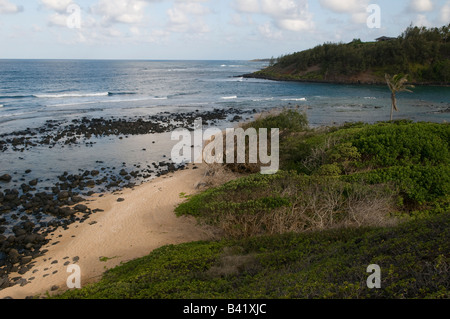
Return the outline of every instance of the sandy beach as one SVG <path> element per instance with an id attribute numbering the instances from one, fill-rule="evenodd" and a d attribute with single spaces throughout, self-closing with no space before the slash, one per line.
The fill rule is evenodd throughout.
<path id="1" fill-rule="evenodd" d="M 105 270 L 112 268 L 124 262 L 147 255 L 153 250 L 164 245 L 209 239 L 213 235 L 208 229 L 198 225 L 194 219 L 184 217 L 179 218 L 174 215 L 174 208 L 184 200 L 180 193 L 192 194 L 198 191 L 196 185 L 204 178 L 207 167 L 201 165 L 195 170 L 191 164 L 188 169 L 179 171 L 160 177 L 136 187 L 111 194 L 95 195 L 86 204 L 89 208 L 104 210 L 91 215 L 84 223 L 78 222 L 70 225 L 67 230 L 59 229 L 50 235 L 51 239 L 49 243 L 41 249 L 48 249 L 45 255 L 33 260 L 34 267 L 22 276 L 24 285 L 17 285 L 0 291 L 0 299 L 7 297 L 21 299 L 31 296 L 45 296 L 47 292 L 51 294 L 59 293 L 67 289 L 66 280 L 72 274 L 67 272 L 68 266 L 75 264 L 79 266 L 81 271 L 81 286 L 100 279 Z M 10 274 L 11 279 L 19 274 Z"/>

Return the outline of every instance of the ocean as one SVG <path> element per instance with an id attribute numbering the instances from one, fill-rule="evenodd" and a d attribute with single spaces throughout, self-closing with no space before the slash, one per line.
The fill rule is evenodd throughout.
<path id="1" fill-rule="evenodd" d="M 372 122 L 389 120 L 390 108 L 390 93 L 387 86 L 347 85 L 312 83 L 280 82 L 257 79 L 246 79 L 241 75 L 256 71 L 266 66 L 266 62 L 240 61 L 140 61 L 64 60 L 0 60 L 0 140 L 12 139 L 11 133 L 28 129 L 34 130 L 33 137 L 45 138 L 49 131 L 39 130 L 50 122 L 67 123 L 83 119 L 99 119 L 120 118 L 134 119 L 161 114 L 178 114 L 182 117 L 184 113 L 234 109 L 243 113 L 243 120 L 251 118 L 254 114 L 278 107 L 292 107 L 297 105 L 306 112 L 311 126 L 330 125 L 357 121 Z M 0 175 L 9 174 L 13 179 L 8 182 L 0 182 L 0 193 L 18 189 L 16 196 L 48 192 L 56 185 L 62 188 L 62 174 L 69 175 L 80 174 L 97 169 L 108 182 L 115 181 L 121 169 L 129 171 L 146 169 L 148 174 L 135 174 L 131 180 L 138 182 L 156 176 L 154 168 L 162 161 L 170 159 L 170 149 L 173 143 L 168 132 L 154 134 L 96 137 L 85 138 L 82 143 L 66 145 L 62 143 L 55 145 L 39 144 L 14 150 L 10 147 L 0 152 Z M 402 93 L 398 95 L 399 112 L 394 114 L 396 119 L 410 119 L 416 121 L 430 121 L 439 123 L 450 120 L 450 89 L 443 87 L 416 87 L 413 93 Z M 44 212 L 37 218 L 31 216 L 20 206 L 0 211 L 0 228 L 7 235 L 15 221 L 28 220 L 43 225 L 49 220 Z M 90 187 L 91 192 L 104 191 L 104 184 L 99 183 Z M 38 183 L 29 190 L 27 184 L 35 179 Z M 228 126 L 227 118 L 217 125 Z"/>
<path id="2" fill-rule="evenodd" d="M 50 119 L 70 119 L 82 116 L 96 117 L 101 116 L 138 116 L 158 113 L 163 111 L 178 112 L 195 108 L 207 109 L 228 107 L 263 110 L 275 107 L 297 104 L 306 109 L 311 125 L 327 125 L 349 121 L 375 122 L 389 119 L 390 95 L 386 86 L 345 85 L 281 82 L 253 79 L 243 79 L 240 75 L 256 71 L 267 65 L 263 62 L 239 61 L 116 61 L 62 60 L 0 60 L 0 134 L 39 125 Z M 411 93 L 399 93 L 399 104 L 400 112 L 395 114 L 396 118 L 406 118 L 418 121 L 440 121 L 449 120 L 449 113 L 440 113 L 449 107 L 450 89 L 439 87 L 418 87 Z"/>

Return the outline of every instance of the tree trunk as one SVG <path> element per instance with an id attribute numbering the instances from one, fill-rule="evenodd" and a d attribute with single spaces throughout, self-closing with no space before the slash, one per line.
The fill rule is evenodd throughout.
<path id="1" fill-rule="evenodd" d="M 390 117 L 390 121 L 393 121 L 393 114 L 394 110 L 397 111 L 398 111 L 396 103 L 396 97 L 395 93 L 392 93 L 391 98 L 392 101 L 392 105 Z"/>

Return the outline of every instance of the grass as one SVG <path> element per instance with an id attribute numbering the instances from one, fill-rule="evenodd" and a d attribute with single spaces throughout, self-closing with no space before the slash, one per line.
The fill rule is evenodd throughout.
<path id="1" fill-rule="evenodd" d="M 306 118 L 295 110 L 286 110 L 259 119 L 246 127 L 280 127 L 281 170 L 273 175 L 249 174 L 247 168 L 241 168 L 246 175 L 193 196 L 179 195 L 187 200 L 176 208 L 176 215 L 194 215 L 199 222 L 211 225 L 221 230 L 223 237 L 219 240 L 165 246 L 145 256 L 107 271 L 101 281 L 78 290 L 68 291 L 57 298 L 165 298 L 189 299 L 230 298 L 234 299 L 263 298 L 394 298 L 450 298 L 450 158 L 449 154 L 450 128 L 449 124 L 415 123 L 408 121 L 372 124 L 355 123 L 336 128 L 308 129 Z M 374 263 L 382 267 L 381 289 L 367 289 L 367 266 Z M 239 172 L 240 167 L 231 167 Z"/>

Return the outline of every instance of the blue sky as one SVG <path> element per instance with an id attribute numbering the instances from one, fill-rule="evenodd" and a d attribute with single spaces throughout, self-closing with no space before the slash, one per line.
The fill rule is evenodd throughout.
<path id="1" fill-rule="evenodd" d="M 0 58 L 97 59 L 246 59 L 274 57 L 310 48 L 325 42 L 348 42 L 355 38 L 365 41 L 371 41 L 381 35 L 397 36 L 411 24 L 422 26 L 440 26 L 450 23 L 450 0 L 255 0 L 40 0 L 0 0 Z M 380 9 L 380 28 L 368 28 L 367 19 L 371 13 L 366 10 L 370 4 L 377 4 Z"/>

